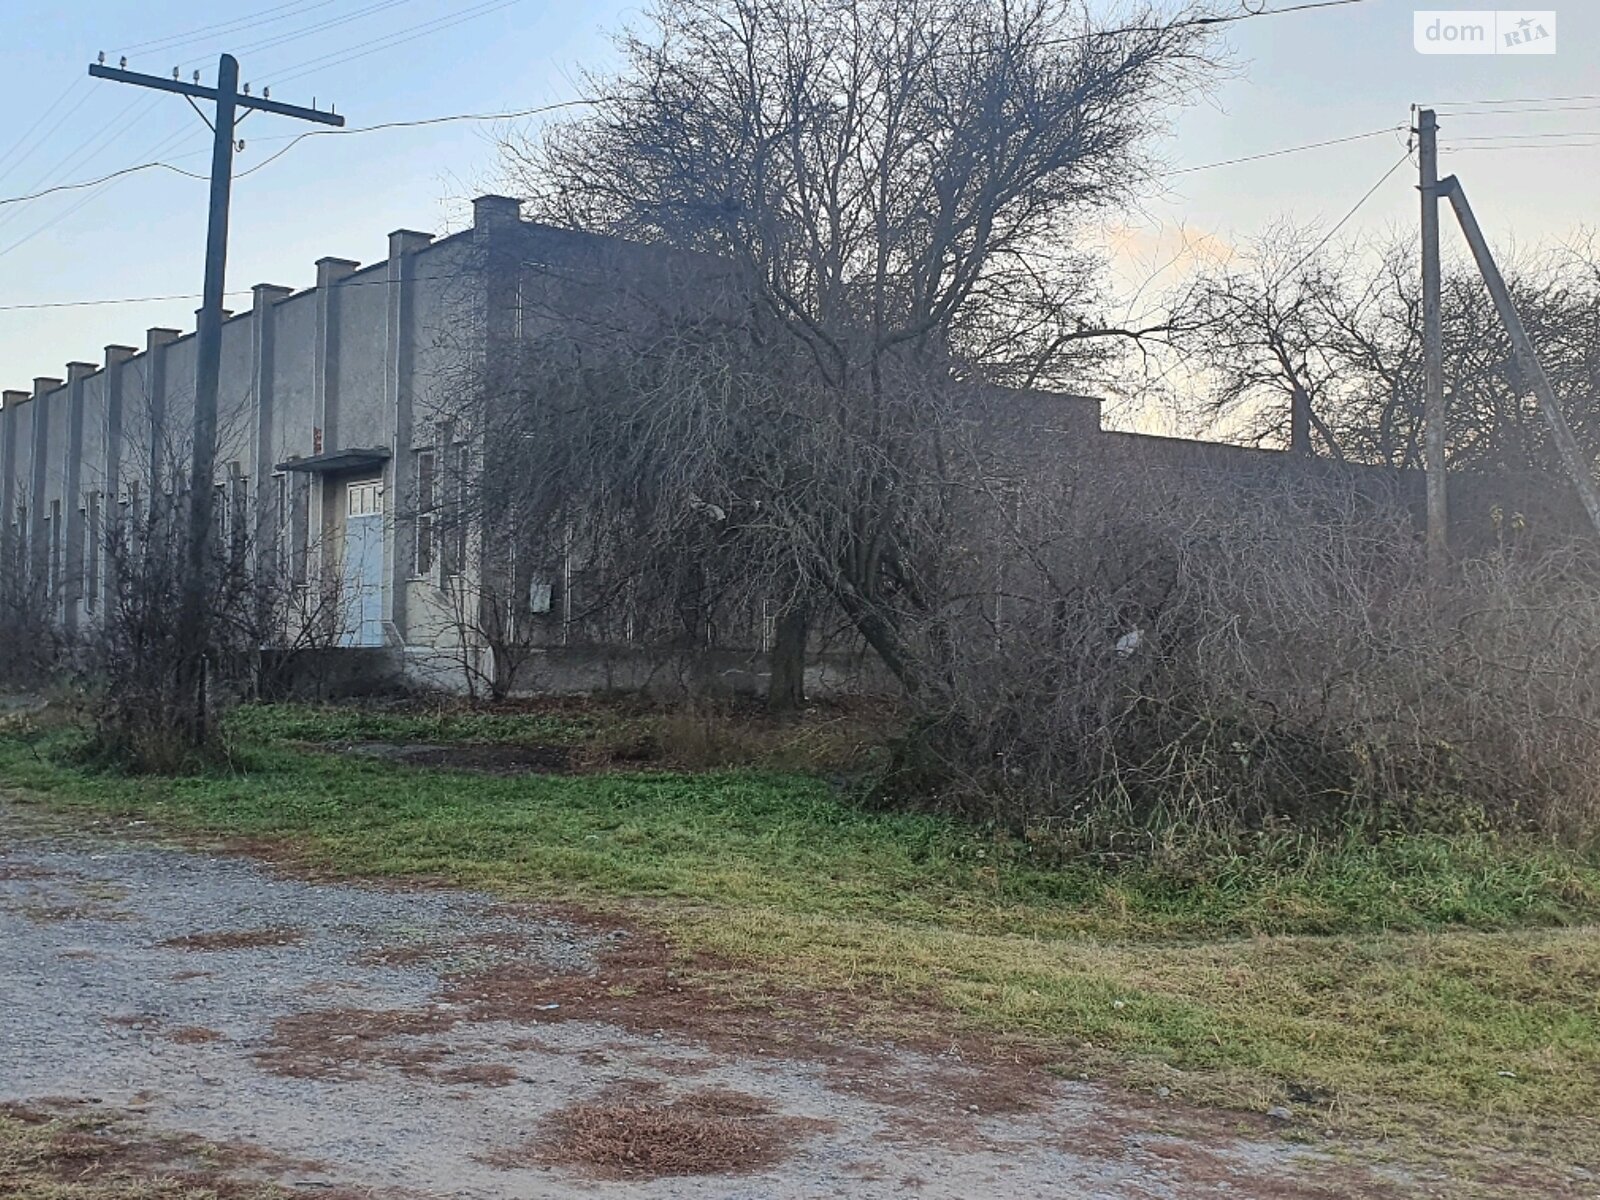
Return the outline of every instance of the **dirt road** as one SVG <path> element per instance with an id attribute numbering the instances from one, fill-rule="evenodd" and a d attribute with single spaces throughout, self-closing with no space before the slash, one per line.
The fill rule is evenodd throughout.
<path id="1" fill-rule="evenodd" d="M 283 876 L 257 861 L 166 844 L 139 826 L 72 828 L 0 798 L 0 1102 L 34 1106 L 85 1099 L 163 1130 L 256 1149 L 250 1170 L 312 1195 L 334 1186 L 385 1197 L 927 1197 L 1288 1197 L 1428 1194 L 1416 1184 L 1336 1165 L 1260 1119 L 1218 1117 L 1021 1067 L 831 1036 L 794 1017 L 720 1013 L 675 977 L 646 934 L 581 916 L 510 907 L 478 893 L 333 884 Z"/>

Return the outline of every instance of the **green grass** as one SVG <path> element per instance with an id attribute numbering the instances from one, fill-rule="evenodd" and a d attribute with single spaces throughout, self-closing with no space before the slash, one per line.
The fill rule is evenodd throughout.
<path id="1" fill-rule="evenodd" d="M 510 895 L 619 904 L 664 930 L 684 951 L 711 951 L 748 979 L 799 988 L 850 989 L 880 1021 L 917 1026 L 931 1005 L 955 1026 L 1031 1044 L 1072 1070 L 1106 1070 L 1186 1096 L 1259 1108 L 1298 1093 L 1322 1120 L 1377 1131 L 1470 1124 L 1484 1137 L 1560 1143 L 1590 1160 L 1600 1155 L 1590 1114 L 1600 1110 L 1600 941 L 1600 867 L 1547 844 L 1480 837 L 1412 837 L 1319 844 L 1275 838 L 1217 859 L 1110 870 L 1086 864 L 1046 865 L 1030 843 L 932 816 L 866 811 L 816 778 L 762 770 L 498 778 L 428 770 L 283 746 L 308 739 L 290 711 L 238 716 L 240 770 L 159 781 L 93 773 L 63 762 L 71 732 L 34 742 L 0 736 L 0 784 L 60 808 L 147 817 L 178 829 L 283 840 L 305 859 L 341 874 L 445 879 Z M 476 718 L 462 725 L 462 738 L 483 735 Z"/>
<path id="2" fill-rule="evenodd" d="M 376 709 L 342 705 L 263 705 L 244 706 L 229 714 L 228 725 L 231 736 L 246 743 L 291 742 L 322 744 L 362 741 L 401 741 L 442 744 L 567 744 L 592 734 L 602 724 L 596 715 L 578 710 L 542 712 L 484 712 L 454 707 L 426 709 Z"/>

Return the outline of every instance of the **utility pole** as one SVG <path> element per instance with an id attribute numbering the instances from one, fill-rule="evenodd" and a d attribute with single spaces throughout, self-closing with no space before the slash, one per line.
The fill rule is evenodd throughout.
<path id="1" fill-rule="evenodd" d="M 1438 122 L 1432 108 L 1418 111 L 1419 189 L 1421 196 L 1421 246 L 1424 383 L 1424 460 L 1426 495 L 1426 546 L 1430 576 L 1436 585 L 1445 581 L 1448 562 L 1448 506 L 1445 467 L 1445 414 L 1442 353 L 1441 282 L 1436 131 Z"/>
<path id="2" fill-rule="evenodd" d="M 1595 529 L 1600 533 L 1600 491 L 1595 482 L 1592 463 L 1585 457 L 1565 418 L 1557 398 L 1512 300 L 1505 283 L 1458 180 L 1452 176 L 1438 183 L 1439 192 L 1448 196 L 1502 322 L 1511 340 L 1518 367 L 1537 395 L 1560 458 Z"/>
<path id="3" fill-rule="evenodd" d="M 180 629 L 186 648 L 179 670 L 179 694 L 192 703 L 189 734 L 197 747 L 208 738 L 208 700 L 206 694 L 208 635 L 207 562 L 214 519 L 214 484 L 228 224 L 237 111 L 254 109 L 327 125 L 343 126 L 344 118 L 334 113 L 273 102 L 266 91 L 258 98 L 239 91 L 239 64 L 232 55 L 220 56 L 216 87 L 202 87 L 197 71 L 192 83 L 179 80 L 176 67 L 171 79 L 125 70 L 125 58 L 117 69 L 98 63 L 88 66 L 91 76 L 184 95 L 192 106 L 196 97 L 214 102 L 214 116 L 209 123 L 214 133 L 202 307 L 197 316 L 196 372 L 192 461 Z"/>

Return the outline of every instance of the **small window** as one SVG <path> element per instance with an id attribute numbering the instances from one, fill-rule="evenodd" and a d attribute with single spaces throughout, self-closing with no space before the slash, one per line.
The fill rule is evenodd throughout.
<path id="1" fill-rule="evenodd" d="M 50 507 L 48 546 L 47 582 L 48 594 L 52 601 L 58 597 L 61 577 L 62 557 L 62 540 L 61 501 L 53 500 Z"/>
<path id="2" fill-rule="evenodd" d="M 416 479 L 417 495 L 413 573 L 417 578 L 430 576 L 434 567 L 435 545 L 435 510 L 437 503 L 436 462 L 434 450 L 423 450 L 416 453 Z"/>
<path id="3" fill-rule="evenodd" d="M 310 475 L 300 471 L 295 477 L 292 490 L 292 510 L 290 532 L 290 551 L 292 582 L 296 584 L 306 584 L 309 578 L 310 538 L 310 506 L 311 486 Z"/>
<path id="4" fill-rule="evenodd" d="M 352 483 L 347 486 L 347 518 L 359 518 L 381 515 L 381 484 L 375 480 L 371 482 Z"/>
<path id="5" fill-rule="evenodd" d="M 101 549 L 102 537 L 101 492 L 92 490 L 87 496 L 86 515 L 87 520 L 86 541 L 86 595 L 85 600 L 87 611 L 96 612 L 101 588 Z"/>
<path id="6" fill-rule="evenodd" d="M 467 443 L 457 441 L 449 447 L 447 459 L 446 493 L 448 497 L 443 552 L 441 565 L 444 576 L 460 575 L 465 567 L 468 545 L 467 510 L 467 472 L 470 459 Z"/>
<path id="7" fill-rule="evenodd" d="M 243 564 L 248 546 L 250 532 L 249 477 L 241 472 L 239 462 L 229 463 L 227 491 L 228 514 L 227 523 L 230 534 L 228 545 L 229 562 L 236 567 Z"/>
<path id="8" fill-rule="evenodd" d="M 287 575 L 289 560 L 289 533 L 291 521 L 289 477 L 284 471 L 273 474 L 273 507 L 270 516 L 274 567 L 280 577 Z"/>

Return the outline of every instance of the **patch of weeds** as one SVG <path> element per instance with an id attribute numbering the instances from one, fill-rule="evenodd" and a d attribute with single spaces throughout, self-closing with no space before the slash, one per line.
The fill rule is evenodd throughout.
<path id="1" fill-rule="evenodd" d="M 258 1151 L 216 1145 L 195 1137 L 154 1134 L 118 1114 L 70 1107 L 56 1111 L 0 1105 L 0 1192 L 10 1200 L 288 1200 L 293 1192 L 271 1184 L 239 1181 L 229 1173 L 243 1167 L 261 1168 L 269 1157 Z M 343 1188 L 318 1191 L 332 1200 L 354 1200 L 354 1193 Z"/>
<path id="2" fill-rule="evenodd" d="M 778 1116 L 768 1102 L 746 1094 L 720 1089 L 703 1089 L 666 1101 L 633 1090 L 568 1107 L 553 1116 L 548 1133 L 525 1150 L 497 1156 L 496 1165 L 513 1166 L 526 1161 L 577 1168 L 599 1178 L 632 1179 L 745 1173 L 771 1166 L 789 1156 L 796 1141 L 823 1128 L 819 1122 Z"/>

